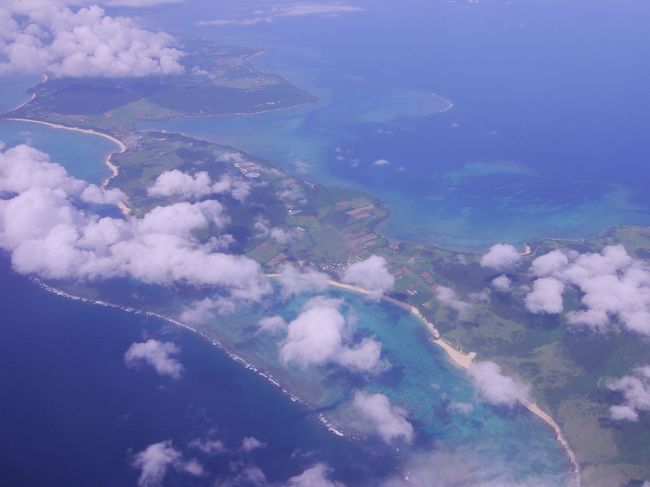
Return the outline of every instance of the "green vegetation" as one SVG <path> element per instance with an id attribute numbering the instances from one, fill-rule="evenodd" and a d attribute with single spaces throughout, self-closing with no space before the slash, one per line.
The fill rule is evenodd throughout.
<path id="1" fill-rule="evenodd" d="M 272 271 L 287 260 L 317 267 L 337 277 L 350 263 L 374 254 L 384 256 L 397 283 L 391 296 L 418 307 L 427 319 L 435 323 L 446 340 L 465 350 L 477 351 L 479 359 L 493 360 L 534 385 L 535 400 L 558 421 L 583 467 L 590 467 L 599 478 L 613 479 L 611 485 L 622 485 L 630 480 L 650 477 L 650 414 L 642 415 L 638 423 L 620 425 L 609 422 L 607 409 L 615 399 L 600 383 L 603 378 L 623 376 L 636 366 L 648 363 L 647 342 L 629 334 L 603 336 L 570 331 L 561 317 L 533 315 L 524 309 L 521 285 L 530 281 L 524 272 L 509 275 L 514 284 L 511 294 L 485 293 L 490 281 L 498 275 L 479 266 L 477 255 L 387 240 L 374 230 L 389 213 L 378 199 L 352 190 L 326 187 L 303 181 L 234 148 L 208 143 L 176 134 L 134 131 L 137 122 L 147 119 L 240 112 L 250 113 L 273 108 L 284 108 L 315 100 L 308 94 L 280 78 L 256 71 L 247 60 L 253 53 L 246 50 L 188 41 L 192 53 L 184 59 L 188 73 L 177 77 L 136 80 L 50 80 L 35 87 L 37 99 L 10 115 L 103 130 L 126 141 L 129 150 L 113 158 L 121 173 L 109 183 L 125 191 L 136 214 L 175 200 L 148 197 L 146 190 L 163 171 L 177 169 L 190 173 L 206 170 L 214 181 L 226 176 L 251 183 L 251 193 L 244 203 L 228 195 L 218 195 L 232 221 L 219 232 L 232 234 L 237 241 L 231 249 L 247 254 Z M 520 268 L 525 269 L 535 256 L 557 248 L 570 248 L 582 252 L 599 250 L 612 243 L 623 243 L 630 254 L 640 259 L 650 259 L 650 228 L 616 227 L 598 239 L 577 242 L 546 240 L 533 243 L 534 252 Z M 438 285 L 454 288 L 461 300 L 473 304 L 464 313 L 442 306 L 435 296 Z M 259 167 L 259 176 L 251 178 L 234 165 L 232 154 Z M 259 225 L 283 230 L 289 238 L 277 239 Z M 568 299 L 577 307 L 577 295 Z"/>
<path id="2" fill-rule="evenodd" d="M 277 76 L 260 72 L 247 61 L 258 52 L 245 49 L 219 46 L 202 41 L 186 40 L 183 48 L 189 53 L 182 59 L 186 74 L 175 76 L 113 79 L 97 78 L 67 78 L 49 79 L 33 88 L 36 98 L 30 103 L 6 116 L 18 118 L 29 118 L 70 125 L 79 125 L 106 130 L 127 132 L 133 130 L 136 121 L 168 118 L 178 116 L 206 116 L 223 114 L 250 113 L 288 108 L 317 101 L 312 95 Z"/>

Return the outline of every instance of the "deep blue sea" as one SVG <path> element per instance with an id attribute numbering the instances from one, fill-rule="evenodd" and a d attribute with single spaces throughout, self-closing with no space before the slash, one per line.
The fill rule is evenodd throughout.
<path id="1" fill-rule="evenodd" d="M 218 473 L 229 474 L 228 461 L 241 458 L 224 456 L 208 457 L 188 449 L 187 444 L 195 438 L 219 438 L 228 448 L 237 449 L 244 436 L 254 436 L 268 445 L 247 459 L 262 469 L 271 481 L 284 480 L 320 460 L 330 464 L 342 480 L 358 484 L 361 478 L 370 480 L 390 466 L 390 459 L 373 461 L 372 455 L 364 454 L 360 446 L 331 434 L 303 407 L 293 403 L 275 387 L 232 361 L 227 355 L 196 335 L 160 320 L 56 296 L 10 271 L 6 257 L 0 263 L 0 390 L 4 391 L 0 409 L 0 474 L 4 486 L 118 486 L 135 485 L 138 473 L 129 466 L 132 455 L 150 444 L 169 439 L 189 456 L 196 456 L 210 473 L 209 478 L 194 480 L 188 476 L 169 476 L 167 485 L 208 485 Z M 159 377 L 151 368 L 133 369 L 125 367 L 124 354 L 131 343 L 153 338 L 176 343 L 181 349 L 179 357 L 186 369 L 180 380 Z M 348 458 L 364 458 L 364 463 L 350 463 Z"/>

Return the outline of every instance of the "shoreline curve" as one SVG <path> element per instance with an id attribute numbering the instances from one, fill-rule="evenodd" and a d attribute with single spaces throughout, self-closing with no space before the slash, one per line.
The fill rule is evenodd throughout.
<path id="1" fill-rule="evenodd" d="M 443 349 L 452 363 L 462 369 L 467 370 L 472 364 L 476 356 L 476 352 L 462 352 L 443 339 L 434 324 L 427 320 L 416 307 L 386 295 L 382 294 L 380 299 L 406 310 L 425 324 L 432 336 L 431 342 Z M 556 440 L 561 446 L 569 460 L 575 479 L 574 486 L 582 487 L 582 472 L 575 453 L 572 449 L 562 430 L 553 417 L 538 406 L 533 400 L 525 399 L 520 399 L 520 403 L 532 414 L 548 425 L 555 432 Z M 365 295 L 369 295 L 370 291 L 360 287 L 329 279 L 328 285 Z M 278 277 L 280 274 L 266 274 L 265 277 Z"/>
<path id="2" fill-rule="evenodd" d="M 117 146 L 119 150 L 108 154 L 103 162 L 109 169 L 112 174 L 101 182 L 101 188 L 106 189 L 111 180 L 119 175 L 119 167 L 111 161 L 115 155 L 122 154 L 127 151 L 127 147 L 125 143 L 119 139 L 109 134 L 91 129 L 86 129 L 78 127 L 73 127 L 46 121 L 21 118 L 7 117 L 3 120 L 27 123 L 32 123 L 42 125 L 59 130 L 66 130 L 100 137 L 111 142 Z M 119 201 L 116 205 L 125 216 L 130 214 L 133 210 L 123 201 Z"/>

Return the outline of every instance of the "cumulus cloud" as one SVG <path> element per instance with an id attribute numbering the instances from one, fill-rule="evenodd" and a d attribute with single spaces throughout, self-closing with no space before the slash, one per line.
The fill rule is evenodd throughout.
<path id="1" fill-rule="evenodd" d="M 285 485 L 285 487 L 343 487 L 342 483 L 329 479 L 330 470 L 328 466 L 322 463 L 317 463 L 300 474 L 300 475 L 290 478 Z"/>
<path id="2" fill-rule="evenodd" d="M 381 344 L 371 339 L 364 339 L 359 344 L 348 343 L 351 332 L 351 325 L 339 309 L 343 304 L 342 300 L 320 297 L 309 299 L 298 317 L 289 323 L 287 330 L 287 335 L 280 345 L 280 360 L 285 364 L 294 363 L 301 367 L 305 368 L 311 365 L 323 365 L 329 363 L 335 363 L 354 371 L 376 373 L 385 369 L 387 365 L 381 358 Z"/>
<path id="3" fill-rule="evenodd" d="M 370 297 L 374 299 L 379 299 L 381 295 L 393 288 L 395 281 L 394 277 L 388 272 L 386 261 L 382 256 L 372 255 L 363 261 L 352 264 L 348 267 L 343 276 L 343 281 L 370 291 Z"/>
<path id="4" fill-rule="evenodd" d="M 503 244 L 499 243 L 492 246 L 482 257 L 480 261 L 480 266 L 498 271 L 503 271 L 512 268 L 521 258 L 521 256 L 515 247 L 509 244 Z"/>
<path id="5" fill-rule="evenodd" d="M 471 305 L 464 301 L 459 298 L 454 290 L 448 287 L 442 286 L 440 285 L 436 287 L 435 293 L 436 297 L 441 304 L 456 311 L 461 314 L 465 312 Z"/>
<path id="6" fill-rule="evenodd" d="M 391 164 L 392 163 L 388 160 L 386 159 L 377 159 L 379 160 L 375 160 L 373 163 L 374 166 L 387 166 Z"/>
<path id="7" fill-rule="evenodd" d="M 180 473 L 186 473 L 195 476 L 200 476 L 204 474 L 204 470 L 200 463 L 193 459 L 185 460 L 182 453 L 173 446 L 171 440 L 167 440 L 158 443 L 152 444 L 134 456 L 131 465 L 140 471 L 138 482 L 138 487 L 156 487 L 161 486 L 168 471 L 172 468 Z"/>
<path id="8" fill-rule="evenodd" d="M 238 299 L 257 299 L 270 290 L 270 285 L 262 277 L 260 266 L 250 258 L 212 251 L 195 238 L 195 231 L 213 227 L 218 228 L 228 221 L 220 204 L 212 199 L 196 203 L 181 203 L 155 208 L 143 216 L 122 218 L 100 217 L 79 206 L 87 183 L 70 177 L 63 167 L 50 161 L 44 153 L 27 146 L 19 146 L 6 150 L 0 149 L 0 248 L 10 253 L 13 269 L 24 274 L 34 274 L 47 279 L 94 280 L 127 277 L 154 284 L 184 283 L 195 286 L 211 286 Z"/>
<path id="9" fill-rule="evenodd" d="M 611 419 L 618 421 L 638 421 L 639 412 L 650 411 L 650 365 L 635 369 L 632 374 L 624 376 L 618 379 L 606 381 L 605 385 L 610 390 L 620 393 L 624 401 L 620 404 L 611 406 L 609 410 Z"/>
<path id="10" fill-rule="evenodd" d="M 471 379 L 481 399 L 490 404 L 501 406 L 513 407 L 519 402 L 530 400 L 530 386 L 519 382 L 503 374 L 499 365 L 493 362 L 487 361 L 473 363 L 468 370 Z"/>
<path id="11" fill-rule="evenodd" d="M 505 275 L 500 275 L 492 280 L 491 283 L 492 288 L 499 292 L 506 293 L 510 291 L 512 282 L 510 278 Z"/>
<path id="12" fill-rule="evenodd" d="M 259 330 L 262 331 L 273 334 L 281 332 L 286 332 L 288 326 L 285 320 L 280 316 L 275 316 L 267 317 L 263 318 L 258 322 Z"/>
<path id="13" fill-rule="evenodd" d="M 622 245 L 606 246 L 601 253 L 580 253 L 572 251 L 554 251 L 537 258 L 530 268 L 536 276 L 545 276 L 534 282 L 533 293 L 537 287 L 550 292 L 551 306 L 546 308 L 542 300 L 533 305 L 533 309 L 548 310 L 558 313 L 562 311 L 561 286 L 569 286 L 581 292 L 581 309 L 569 311 L 567 315 L 568 322 L 574 326 L 587 327 L 596 331 L 606 331 L 616 326 L 641 334 L 650 335 L 650 268 L 644 262 L 631 258 Z M 543 284 L 538 285 L 541 280 Z"/>
<path id="14" fill-rule="evenodd" d="M 531 270 L 537 277 L 545 277 L 549 276 L 565 267 L 569 263 L 569 259 L 565 252 L 558 250 L 554 250 L 535 259 L 531 266 Z"/>
<path id="15" fill-rule="evenodd" d="M 188 174 L 176 169 L 164 172 L 159 175 L 153 185 L 148 188 L 147 192 L 149 196 L 158 197 L 168 197 L 177 196 L 185 199 L 196 198 L 225 193 L 229 194 L 234 198 L 243 202 L 250 193 L 251 189 L 250 183 L 237 178 L 233 178 L 228 175 L 224 175 L 220 180 L 214 182 L 206 171 L 200 171 L 192 175 Z"/>
<path id="16" fill-rule="evenodd" d="M 270 238 L 277 243 L 281 245 L 284 245 L 300 237 L 300 231 L 296 229 L 292 230 L 286 230 L 280 227 L 271 227 L 268 221 L 264 218 L 258 217 L 255 222 L 253 228 L 257 231 L 256 238 Z"/>
<path id="17" fill-rule="evenodd" d="M 194 325 L 207 323 L 214 319 L 217 315 L 228 315 L 234 312 L 236 308 L 236 304 L 235 300 L 222 297 L 213 298 L 207 297 L 203 299 L 195 301 L 183 310 L 180 315 L 180 319 L 182 322 Z"/>
<path id="18" fill-rule="evenodd" d="M 100 205 L 115 205 L 127 199 L 127 195 L 117 188 L 106 190 L 101 188 L 93 184 L 89 184 L 82 192 L 80 196 L 81 200 L 88 203 Z"/>
<path id="19" fill-rule="evenodd" d="M 530 312 L 538 314 L 560 314 L 563 310 L 563 294 L 565 286 L 561 281 L 551 277 L 544 277 L 534 281 L 532 291 L 528 293 L 525 299 L 525 303 L 526 307 Z"/>
<path id="20" fill-rule="evenodd" d="M 174 47 L 175 40 L 164 32 L 152 32 L 140 28 L 129 18 L 108 16 L 101 7 L 96 5 L 78 8 L 69 7 L 73 2 L 38 0 L 9 0 L 0 7 L 0 22 L 3 27 L 0 31 L 0 75 L 19 73 L 39 74 L 44 73 L 60 77 L 135 77 L 183 73 L 183 68 L 179 61 L 183 53 Z"/>
<path id="21" fill-rule="evenodd" d="M 387 444 L 400 438 L 409 443 L 413 440 L 414 433 L 413 427 L 407 419 L 407 412 L 402 408 L 392 405 L 389 399 L 385 395 L 378 393 L 366 393 L 361 391 L 357 391 L 352 402 L 352 410 L 356 415 L 359 422 L 378 434 Z"/>
<path id="22" fill-rule="evenodd" d="M 252 437 L 245 437 L 242 441 L 241 446 L 242 450 L 248 453 L 254 450 L 259 449 L 266 447 L 266 444 L 262 442 L 256 438 Z"/>
<path id="23" fill-rule="evenodd" d="M 188 443 L 188 447 L 199 451 L 205 454 L 209 455 L 213 455 L 222 454 L 228 452 L 228 450 L 225 445 L 223 441 L 216 439 L 205 439 L 197 438 L 192 440 Z"/>
<path id="24" fill-rule="evenodd" d="M 179 354 L 180 350 L 178 346 L 171 342 L 162 342 L 152 339 L 139 343 L 133 343 L 127 350 L 124 357 L 125 362 L 127 366 L 132 367 L 136 366 L 141 363 L 146 363 L 155 369 L 158 374 L 174 378 L 179 378 L 183 370 L 183 366 L 175 356 Z"/>
<path id="25" fill-rule="evenodd" d="M 282 228 L 278 227 L 275 227 L 270 230 L 269 234 L 270 238 L 274 240 L 278 244 L 284 245 L 290 242 L 294 239 L 296 235 Z"/>
<path id="26" fill-rule="evenodd" d="M 328 286 L 329 276 L 326 274 L 311 268 L 301 270 L 292 264 L 286 264 L 281 268 L 278 280 L 282 288 L 282 294 L 285 299 L 293 296 L 308 292 L 318 293 L 326 290 Z"/>

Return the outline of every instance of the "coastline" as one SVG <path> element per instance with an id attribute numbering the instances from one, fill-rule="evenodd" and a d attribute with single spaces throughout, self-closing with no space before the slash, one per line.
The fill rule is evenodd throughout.
<path id="1" fill-rule="evenodd" d="M 476 352 L 461 352 L 443 339 L 434 324 L 428 321 L 416 307 L 383 294 L 380 299 L 402 308 L 412 314 L 424 324 L 431 335 L 431 341 L 443 350 L 453 364 L 466 371 L 470 367 L 476 356 Z M 55 129 L 68 130 L 90 135 L 101 137 L 112 142 L 118 146 L 119 151 L 110 153 L 103 162 L 111 170 L 111 176 L 102 182 L 102 187 L 105 188 L 111 180 L 119 175 L 119 167 L 112 162 L 113 155 L 125 153 L 127 149 L 125 143 L 111 135 L 91 129 L 86 129 L 38 120 L 15 118 L 4 118 L 7 120 L 44 125 Z M 556 437 L 568 457 L 575 475 L 575 487 L 581 487 L 581 471 L 575 455 L 559 426 L 552 417 L 532 401 L 524 400 L 522 404 L 527 410 L 544 422 L 554 430 Z M 370 294 L 369 290 L 329 279 L 328 285 L 366 295 Z M 150 314 L 160 318 L 172 322 L 208 338 L 197 330 L 187 325 L 154 313 Z M 123 200 L 116 204 L 125 216 L 129 215 L 132 211 Z M 258 372 L 256 368 L 236 355 L 233 359 Z M 45 286 L 57 294 L 76 299 L 84 299 L 69 295 L 56 289 Z M 344 434 L 324 422 L 325 426 L 333 433 L 344 436 Z M 529 255 L 531 249 L 527 244 L 522 255 Z M 278 386 L 277 382 L 268 377 L 263 373 L 259 373 Z M 213 344 L 224 350 L 223 346 L 210 339 Z M 96 300 L 95 304 L 114 306 Z M 287 391 L 280 387 L 285 392 L 295 401 L 296 399 Z M 267 274 L 266 277 L 277 277 L 277 275 Z"/>
<path id="2" fill-rule="evenodd" d="M 431 342 L 443 349 L 453 364 L 465 370 L 470 367 L 476 356 L 475 352 L 468 353 L 460 351 L 443 339 L 434 324 L 428 321 L 416 307 L 388 296 L 382 295 L 380 299 L 402 308 L 412 314 L 425 324 L 431 335 Z M 301 401 L 293 396 L 269 375 L 257 369 L 242 358 L 227 351 L 222 345 L 201 332 L 185 324 L 164 316 L 151 312 L 126 309 L 116 305 L 99 301 L 94 301 L 71 295 L 41 283 L 44 288 L 56 294 L 73 299 L 78 299 L 96 304 L 142 313 L 157 317 L 192 331 L 209 340 L 212 344 L 225 351 L 232 359 L 259 374 L 278 387 L 290 397 L 292 401 Z M 119 147 L 119 151 L 110 153 L 103 162 L 111 170 L 111 175 L 101 183 L 102 188 L 106 188 L 112 179 L 119 175 L 119 167 L 112 162 L 113 155 L 125 153 L 127 148 L 124 142 L 109 134 L 90 129 L 75 127 L 39 120 L 6 117 L 5 120 L 40 124 L 55 129 L 67 130 L 100 137 L 110 141 Z M 552 417 L 531 400 L 522 400 L 521 404 L 530 412 L 539 418 L 554 430 L 557 440 L 564 450 L 572 466 L 575 477 L 575 487 L 581 487 L 581 471 L 575 454 L 563 434 L 562 430 Z M 366 295 L 370 294 L 369 290 L 336 281 L 330 280 L 328 285 Z M 318 419 L 325 425 L 327 429 L 340 436 L 346 436 L 328 423 L 324 417 Z M 125 216 L 130 214 L 131 210 L 123 200 L 116 204 Z M 527 256 L 533 253 L 530 246 L 526 245 L 521 256 Z M 21 107 L 32 101 L 36 96 L 35 92 Z M 255 115 L 261 112 L 236 115 Z M 573 240 L 571 239 L 561 239 L 547 238 L 551 240 Z M 287 108 L 280 108 L 267 111 L 285 110 Z M 266 277 L 276 277 L 270 274 Z"/>
<path id="3" fill-rule="evenodd" d="M 443 349 L 453 364 L 464 370 L 469 369 L 476 357 L 476 352 L 463 352 L 457 349 L 443 339 L 434 324 L 428 321 L 417 308 L 409 304 L 382 294 L 380 299 L 407 310 L 425 324 L 432 336 L 431 342 Z M 575 477 L 575 487 L 581 487 L 582 483 L 581 469 L 576 456 L 560 427 L 555 420 L 532 400 L 526 399 L 520 399 L 520 403 L 532 414 L 537 417 L 553 429 L 557 440 L 560 444 L 569 460 Z M 365 295 L 370 295 L 370 290 L 332 280 L 328 280 L 328 285 Z M 267 274 L 266 277 L 275 277 L 278 275 Z M 531 248 L 527 245 L 525 251 Z"/>
<path id="4" fill-rule="evenodd" d="M 127 306 L 120 305 L 100 300 L 92 299 L 75 295 L 49 285 L 40 279 L 34 277 L 29 279 L 46 291 L 63 298 L 122 311 L 128 313 L 153 317 L 179 327 L 197 335 L 222 352 L 232 361 L 267 381 L 284 395 L 288 397 L 291 402 L 307 407 L 311 406 L 306 400 L 292 393 L 287 389 L 269 372 L 256 366 L 241 356 L 229 350 L 223 343 L 186 323 L 153 311 L 142 310 Z M 355 436 L 342 430 L 339 426 L 333 424 L 323 413 L 319 413 L 317 417 L 319 422 L 331 433 L 338 437 L 348 440 L 354 440 Z"/>
<path id="5" fill-rule="evenodd" d="M 111 161 L 116 154 L 122 154 L 128 150 L 126 144 L 119 139 L 109 134 L 90 129 L 78 128 L 40 120 L 36 120 L 21 118 L 6 117 L 4 120 L 27 123 L 32 123 L 46 126 L 55 129 L 71 131 L 100 137 L 113 143 L 119 147 L 118 151 L 109 153 L 103 163 L 111 170 L 111 175 L 101 182 L 101 188 L 106 189 L 111 180 L 119 175 L 119 167 Z M 123 201 L 119 201 L 116 205 L 125 216 L 129 215 L 133 210 Z M 37 96 L 33 94 L 32 98 L 23 104 L 29 103 Z"/>

